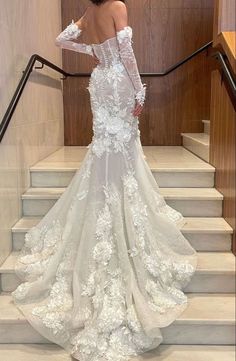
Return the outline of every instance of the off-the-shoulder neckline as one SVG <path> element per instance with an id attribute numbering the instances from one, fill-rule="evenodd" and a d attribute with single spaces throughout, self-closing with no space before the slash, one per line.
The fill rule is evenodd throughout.
<path id="1" fill-rule="evenodd" d="M 129 26 L 125 26 L 124 28 L 116 32 L 116 36 L 109 38 L 104 41 L 100 43 L 96 43 L 86 44 L 88 46 L 99 46 L 103 45 L 107 42 L 111 40 L 116 39 L 117 35 L 118 34 L 126 29 L 128 29 L 132 30 L 133 29 Z"/>

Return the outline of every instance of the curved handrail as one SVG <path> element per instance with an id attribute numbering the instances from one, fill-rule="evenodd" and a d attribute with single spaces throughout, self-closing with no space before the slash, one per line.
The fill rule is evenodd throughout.
<path id="1" fill-rule="evenodd" d="M 233 95 L 235 101 L 236 103 L 236 84 L 234 78 L 231 73 L 229 68 L 225 60 L 224 54 L 219 51 L 216 51 L 216 52 L 212 54 L 212 57 L 216 58 L 219 62 L 223 71 L 224 74 L 227 80 Z"/>
<path id="2" fill-rule="evenodd" d="M 18 103 L 20 99 L 25 86 L 32 71 L 35 63 L 37 60 L 41 62 L 43 66 L 35 67 L 35 69 L 41 69 L 45 65 L 64 75 L 65 76 L 67 76 L 67 73 L 63 70 L 52 63 L 46 59 L 42 57 L 37 54 L 33 54 L 30 58 L 26 67 L 24 71 L 23 69 L 23 74 L 19 82 L 14 94 L 4 115 L 1 123 L 0 124 L 0 143 L 7 129 L 13 114 Z"/>
<path id="3" fill-rule="evenodd" d="M 32 71 L 35 63 L 37 61 L 41 62 L 42 66 L 36 66 L 35 69 L 42 69 L 45 65 L 58 72 L 64 76 L 62 80 L 66 79 L 68 77 L 86 77 L 91 75 L 91 73 L 69 73 L 60 68 L 46 59 L 37 54 L 33 54 L 30 58 L 25 69 L 12 98 L 6 111 L 0 124 L 0 143 L 7 129 L 13 114 L 20 99 L 25 86 Z M 206 49 L 211 46 L 213 42 L 211 41 L 206 44 L 181 61 L 170 67 L 166 70 L 162 72 L 152 73 L 140 73 L 141 76 L 146 77 L 159 77 L 167 75 L 182 65 L 190 60 L 198 54 L 202 52 Z"/>
<path id="4" fill-rule="evenodd" d="M 168 68 L 164 71 L 163 72 L 145 73 L 140 73 L 140 76 L 147 77 L 160 77 L 165 76 L 167 75 L 181 66 L 190 60 L 197 55 L 210 47 L 213 43 L 213 41 L 210 41 L 187 57 Z M 91 73 L 74 73 L 73 74 L 69 74 L 66 76 L 79 77 L 86 77 L 91 75 Z"/>

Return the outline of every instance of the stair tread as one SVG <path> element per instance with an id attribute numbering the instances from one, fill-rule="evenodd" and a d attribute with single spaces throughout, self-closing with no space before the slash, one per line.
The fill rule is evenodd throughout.
<path id="1" fill-rule="evenodd" d="M 209 199 L 207 200 L 216 199 L 223 199 L 223 194 L 220 193 L 217 189 L 213 188 L 159 188 L 161 193 L 166 199 L 171 198 L 177 199 L 175 198 L 182 199 L 184 198 L 189 199 Z"/>
<path id="2" fill-rule="evenodd" d="M 159 171 L 169 171 L 173 172 L 180 171 L 188 172 L 195 171 L 215 172 L 215 167 L 197 157 L 182 146 L 142 146 L 148 164 L 152 170 Z M 87 150 L 87 146 L 76 146 L 74 147 L 63 147 L 46 158 L 38 162 L 30 168 L 30 172 L 57 171 L 74 171 L 79 168 Z"/>
<path id="3" fill-rule="evenodd" d="M 221 324 L 228 325 L 235 325 L 235 298 L 234 294 L 200 294 L 194 293 L 192 294 L 188 294 L 188 306 L 184 312 L 174 321 L 177 324 L 213 324 L 217 325 Z M 19 323 L 23 322 L 27 322 L 24 316 L 13 303 L 12 296 L 4 294 L 6 295 L 0 295 L 0 323 L 12 323 L 16 322 Z"/>
<path id="4" fill-rule="evenodd" d="M 213 233 L 233 233 L 233 229 L 232 228 L 223 217 L 184 217 L 187 221 L 187 222 L 182 228 L 183 233 L 189 232 L 202 233 L 206 232 Z"/>
<path id="5" fill-rule="evenodd" d="M 190 138 L 195 141 L 199 143 L 200 143 L 205 146 L 209 146 L 210 140 L 209 134 L 203 132 L 201 133 L 181 133 L 182 136 Z"/>
<path id="6" fill-rule="evenodd" d="M 232 252 L 198 252 L 198 264 L 196 272 L 201 273 L 226 273 L 235 274 L 235 258 Z M 7 258 L 0 268 L 0 273 L 14 273 L 14 266 L 19 252 L 13 251 Z"/>
<path id="7" fill-rule="evenodd" d="M 203 123 L 210 124 L 210 120 L 202 120 Z"/>
<path id="8" fill-rule="evenodd" d="M 39 223 L 39 221 L 43 218 L 41 217 L 36 217 L 38 216 L 32 217 L 28 216 L 30 217 L 23 217 L 17 221 L 13 227 L 12 226 L 12 231 L 13 233 L 18 232 L 26 232 L 31 228 Z"/>
<path id="9" fill-rule="evenodd" d="M 177 199 L 202 200 L 222 200 L 224 195 L 217 190 L 218 189 L 212 188 L 163 188 L 159 188 L 161 194 L 167 199 Z M 22 199 L 58 199 L 62 195 L 66 188 L 65 187 L 61 188 L 57 188 L 51 187 L 53 188 L 30 188 L 22 195 Z"/>
<path id="10" fill-rule="evenodd" d="M 149 361 L 223 361 L 235 361 L 235 350 L 234 346 L 229 346 L 189 345 L 160 345 L 156 350 L 150 351 L 145 353 L 145 358 L 147 357 Z M 56 345 L 44 344 L 2 344 L 0 347 L 1 360 L 8 361 L 16 360 L 21 361 L 71 361 L 71 357 L 60 347 Z M 133 357 L 132 361 L 139 361 L 140 357 Z"/>
<path id="11" fill-rule="evenodd" d="M 188 221 L 182 226 L 181 231 L 184 233 L 190 232 L 193 233 L 205 233 L 203 232 L 212 233 L 232 233 L 233 231 L 232 227 L 228 224 L 224 218 L 220 217 L 183 217 Z M 13 233 L 18 232 L 27 232 L 29 229 L 38 224 L 42 217 L 23 217 L 13 226 L 12 231 Z"/>

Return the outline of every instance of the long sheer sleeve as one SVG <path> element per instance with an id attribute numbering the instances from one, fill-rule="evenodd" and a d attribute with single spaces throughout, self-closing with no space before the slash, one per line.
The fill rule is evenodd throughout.
<path id="1" fill-rule="evenodd" d="M 123 63 L 126 69 L 133 84 L 135 91 L 135 98 L 139 104 L 143 105 L 145 100 L 146 94 L 146 84 L 142 83 L 137 64 L 135 56 L 133 51 L 132 44 L 132 29 L 130 26 L 126 26 L 123 30 L 117 31 L 117 39 L 119 44 L 120 56 Z"/>
<path id="2" fill-rule="evenodd" d="M 73 18 L 72 21 L 57 37 L 55 41 L 55 44 L 60 47 L 64 49 L 72 50 L 73 51 L 87 54 L 92 56 L 94 55 L 92 49 L 93 48 L 89 45 L 72 41 L 76 39 L 81 35 L 82 31 L 74 22 Z"/>

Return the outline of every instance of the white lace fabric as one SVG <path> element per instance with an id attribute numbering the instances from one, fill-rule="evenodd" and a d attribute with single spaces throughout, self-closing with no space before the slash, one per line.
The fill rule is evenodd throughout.
<path id="1" fill-rule="evenodd" d="M 24 247 L 20 253 L 16 266 L 16 272 L 22 282 L 12 294 L 15 303 L 35 329 L 46 338 L 63 347 L 79 361 L 123 361 L 155 348 L 162 342 L 161 328 L 166 327 L 176 319 L 187 306 L 187 298 L 183 291 L 196 270 L 197 254 L 179 229 L 186 222 L 181 213 L 169 206 L 160 192 L 159 187 L 145 159 L 140 140 L 139 121 L 132 113 L 140 84 L 135 75 L 131 81 L 130 73 L 137 74 L 134 70 L 127 71 L 133 60 L 126 67 L 120 57 L 120 50 L 131 34 L 130 29 L 123 29 L 116 38 L 110 39 L 101 44 L 93 44 L 93 50 L 101 60 L 101 64 L 93 70 L 88 87 L 93 115 L 93 137 L 80 168 L 61 197 L 39 223 L 26 234 Z M 63 34 L 63 45 L 66 39 L 78 36 L 77 28 L 73 26 Z M 123 59 L 128 57 L 125 49 Z"/>
<path id="2" fill-rule="evenodd" d="M 143 105 L 146 97 L 146 85 L 142 83 L 132 45 L 132 29 L 129 25 L 117 32 L 115 37 L 108 39 L 100 44 L 86 44 L 74 42 L 73 40 L 78 39 L 82 32 L 72 18 L 72 21 L 58 36 L 55 41 L 56 45 L 65 49 L 87 54 L 93 56 L 96 54 L 103 65 L 107 66 L 115 61 L 117 62 L 121 61 L 125 67 L 128 74 L 132 82 L 135 92 L 135 98 L 139 104 Z M 96 53 L 95 48 L 96 50 L 99 45 L 102 50 Z"/>
<path id="3" fill-rule="evenodd" d="M 74 51 L 87 54 L 93 56 L 92 47 L 89 45 L 72 41 L 70 40 L 75 40 L 81 35 L 82 31 L 74 22 L 74 20 L 72 20 L 71 24 L 68 25 L 57 37 L 55 41 L 55 44 L 61 48 Z"/>
<path id="4" fill-rule="evenodd" d="M 146 92 L 146 88 L 145 84 L 142 84 L 137 65 L 136 59 L 133 51 L 132 42 L 132 29 L 130 26 L 126 26 L 125 28 L 117 32 L 117 38 L 119 45 L 120 56 L 132 81 L 136 94 L 136 98 L 138 102 L 142 105 L 144 104 Z"/>

